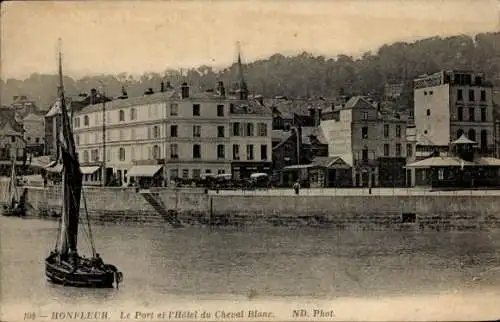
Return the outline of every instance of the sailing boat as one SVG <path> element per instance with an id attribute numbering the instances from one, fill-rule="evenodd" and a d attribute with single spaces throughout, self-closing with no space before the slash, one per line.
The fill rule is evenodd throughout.
<path id="1" fill-rule="evenodd" d="M 11 175 L 9 183 L 9 188 L 8 193 L 10 194 L 9 201 L 10 199 L 10 204 L 4 206 L 3 213 L 1 213 L 5 216 L 18 216 L 20 217 L 25 215 L 25 200 L 27 190 L 25 189 L 21 197 L 19 197 L 16 183 L 17 179 L 15 168 L 16 161 L 15 157 L 12 162 Z"/>
<path id="2" fill-rule="evenodd" d="M 59 95 L 61 110 L 61 130 L 58 144 L 59 156 L 62 161 L 63 168 L 62 173 L 62 213 L 59 232 L 55 248 L 45 260 L 45 274 L 50 281 L 67 286 L 100 288 L 98 287 L 112 287 L 115 282 L 117 287 L 122 279 L 122 274 L 114 265 L 105 264 L 95 249 L 92 236 L 87 212 L 87 235 L 92 253 L 92 258 L 88 259 L 78 254 L 77 242 L 80 214 L 80 202 L 82 197 L 86 211 L 86 204 L 82 186 L 82 174 L 75 149 L 75 145 L 65 101 L 62 72 L 61 54 L 59 50 Z"/>

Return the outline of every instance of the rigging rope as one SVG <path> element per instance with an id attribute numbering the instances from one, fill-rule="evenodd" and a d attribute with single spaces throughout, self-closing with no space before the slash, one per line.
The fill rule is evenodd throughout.
<path id="1" fill-rule="evenodd" d="M 95 256 L 95 252 L 93 248 L 93 243 L 90 236 L 89 235 L 85 229 L 85 226 L 82 225 L 82 232 L 84 233 L 84 237 L 86 237 L 88 247 L 89 246 L 90 249 L 89 249 L 93 256 Z M 76 204 L 76 198 L 74 194 L 73 190 L 70 189 L 71 197 L 72 197 L 72 201 Z M 81 187 L 81 190 L 83 196 L 83 187 Z M 80 225 L 77 226 L 80 227 Z"/>
<path id="2" fill-rule="evenodd" d="M 95 250 L 95 246 L 92 234 L 89 216 L 88 217 L 88 213 L 85 195 L 83 187 L 82 188 L 82 196 L 84 204 L 84 208 L 85 210 L 88 228 L 89 237 L 92 249 L 92 253 L 94 257 L 96 252 Z"/>
<path id="3" fill-rule="evenodd" d="M 57 247 L 59 243 L 59 240 L 61 235 L 62 219 L 63 211 L 63 207 L 61 204 L 61 216 L 58 221 L 59 222 L 58 231 L 56 242 L 54 249 L 57 251 Z"/>

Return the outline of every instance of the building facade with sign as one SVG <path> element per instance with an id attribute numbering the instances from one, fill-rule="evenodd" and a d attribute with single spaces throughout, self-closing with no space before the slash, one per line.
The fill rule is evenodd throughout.
<path id="1" fill-rule="evenodd" d="M 119 99 L 105 104 L 103 115 L 103 104 L 90 105 L 74 115 L 73 123 L 77 148 L 82 166 L 93 166 L 105 164 L 107 177 L 111 176 L 123 183 L 127 183 L 130 177 L 160 177 L 163 184 L 177 178 L 189 179 L 202 177 L 207 174 L 233 173 L 235 177 L 244 177 L 251 172 L 270 170 L 272 153 L 271 138 L 272 117 L 271 111 L 255 100 L 249 100 L 247 94 L 240 92 L 237 97 L 226 95 L 224 85 L 220 81 L 215 92 L 191 93 L 187 83 L 182 84 L 180 90 L 162 85 L 160 92 L 154 93 L 150 90 L 144 96 Z M 96 177 L 100 178 L 102 170 L 96 169 Z M 105 127 L 105 138 L 103 134 L 103 120 Z"/>

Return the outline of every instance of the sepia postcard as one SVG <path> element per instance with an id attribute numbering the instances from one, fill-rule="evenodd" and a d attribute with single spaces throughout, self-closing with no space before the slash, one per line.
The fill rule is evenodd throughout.
<path id="1" fill-rule="evenodd" d="M 1 3 L 0 212 L 0 321 L 404 321 L 492 321 L 500 319 L 500 1 L 490 0 L 409 1 L 385 0 L 97 1 L 6 1 Z"/>

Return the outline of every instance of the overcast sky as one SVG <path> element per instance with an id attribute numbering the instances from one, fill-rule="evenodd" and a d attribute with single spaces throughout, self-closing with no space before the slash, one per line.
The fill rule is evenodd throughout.
<path id="1" fill-rule="evenodd" d="M 236 59 L 236 42 L 240 40 L 244 61 L 250 61 L 267 57 L 275 53 L 292 54 L 306 51 L 331 57 L 342 53 L 356 56 L 368 50 L 376 51 L 382 44 L 400 40 L 409 41 L 439 35 L 472 34 L 498 30 L 500 2 L 494 0 L 416 1 L 355 0 L 345 1 L 240 1 L 84 1 L 3 2 L 1 13 L 1 56 L 2 78 L 24 78 L 35 72 L 55 74 L 56 70 L 57 38 L 62 37 L 65 73 L 73 77 L 89 75 L 125 72 L 135 74 L 151 71 L 161 72 L 167 68 L 194 67 L 204 64 L 225 67 Z"/>

